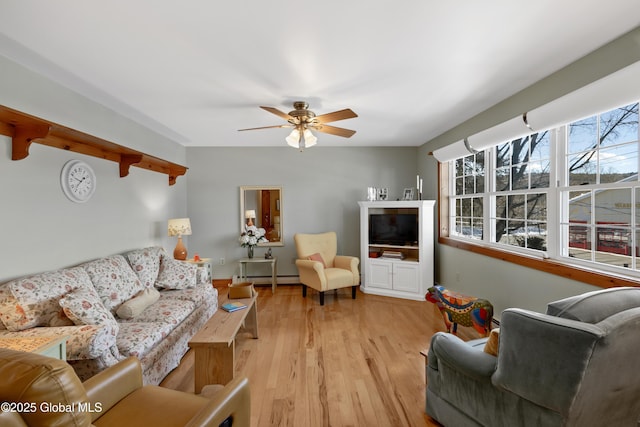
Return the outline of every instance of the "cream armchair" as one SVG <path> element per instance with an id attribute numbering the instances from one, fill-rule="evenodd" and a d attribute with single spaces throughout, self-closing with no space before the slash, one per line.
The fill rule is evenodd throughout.
<path id="1" fill-rule="evenodd" d="M 250 396 L 247 378 L 236 378 L 210 398 L 151 385 L 143 386 L 141 366 L 137 358 L 130 357 L 102 371 L 82 384 L 70 365 L 63 361 L 36 354 L 0 348 L 0 401 L 4 405 L 0 415 L 0 426 L 12 427 L 43 426 L 116 426 L 120 427 L 135 426 L 218 426 L 227 421 L 225 426 L 250 427 Z"/>
<path id="2" fill-rule="evenodd" d="M 302 286 L 303 297 L 306 297 L 308 286 L 320 292 L 320 305 L 324 305 L 324 291 L 348 287 L 352 287 L 352 298 L 356 299 L 356 291 L 360 281 L 360 276 L 358 268 L 359 261 L 357 257 L 337 255 L 337 237 L 335 231 L 317 234 L 295 234 L 294 238 L 298 258 L 296 262 Z"/>

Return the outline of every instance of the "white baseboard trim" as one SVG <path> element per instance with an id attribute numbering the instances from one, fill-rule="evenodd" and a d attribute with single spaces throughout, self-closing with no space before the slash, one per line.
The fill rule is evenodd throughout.
<path id="1" fill-rule="evenodd" d="M 272 280 L 271 276 L 248 276 L 247 279 L 254 282 L 254 284 L 259 285 L 267 285 L 271 286 L 271 280 Z M 277 283 L 285 285 L 286 284 L 299 284 L 300 282 L 299 276 L 277 276 Z"/>

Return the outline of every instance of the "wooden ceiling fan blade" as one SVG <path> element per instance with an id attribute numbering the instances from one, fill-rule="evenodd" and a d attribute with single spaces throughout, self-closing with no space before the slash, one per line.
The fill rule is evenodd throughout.
<path id="1" fill-rule="evenodd" d="M 288 114 L 281 111 L 275 108 L 271 107 L 263 106 L 259 107 L 263 109 L 286 120 L 290 120 L 294 118 Z"/>
<path id="2" fill-rule="evenodd" d="M 286 125 L 280 125 L 268 126 L 251 128 L 241 129 L 237 130 L 239 131 L 258 130 L 262 129 L 277 128 L 288 128 L 293 126 L 288 124 Z"/>
<path id="3" fill-rule="evenodd" d="M 343 137 L 348 138 L 355 134 L 356 131 L 338 127 L 327 125 L 320 124 L 312 127 L 317 131 L 334 135 Z"/>
<path id="4" fill-rule="evenodd" d="M 337 111 L 320 115 L 315 117 L 313 120 L 319 123 L 325 123 L 347 119 L 358 117 L 357 114 L 350 109 L 345 109 Z"/>

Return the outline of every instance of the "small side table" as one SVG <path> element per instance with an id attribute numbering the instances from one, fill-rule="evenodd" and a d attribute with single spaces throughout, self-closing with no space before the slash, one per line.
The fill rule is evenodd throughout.
<path id="1" fill-rule="evenodd" d="M 270 263 L 271 267 L 272 279 L 272 293 L 276 293 L 275 292 L 277 285 L 277 259 L 278 258 L 274 257 L 269 259 L 263 258 L 243 258 L 238 260 L 240 271 L 240 281 L 247 281 L 247 264 L 254 264 Z"/>
<path id="2" fill-rule="evenodd" d="M 207 275 L 207 279 L 210 284 L 212 281 L 212 271 L 211 258 L 201 258 L 197 261 L 192 258 L 184 261 L 190 263 L 195 264 L 199 267 L 204 267 Z"/>
<path id="3" fill-rule="evenodd" d="M 66 344 L 67 336 L 44 336 L 40 337 L 32 337 L 0 338 L 0 348 L 6 348 L 14 350 L 29 352 L 35 353 L 65 361 L 66 359 Z"/>

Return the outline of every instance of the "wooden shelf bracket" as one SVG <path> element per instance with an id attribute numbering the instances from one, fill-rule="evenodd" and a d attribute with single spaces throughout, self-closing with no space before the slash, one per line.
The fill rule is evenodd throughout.
<path id="1" fill-rule="evenodd" d="M 0 106 L 0 134 L 12 137 L 12 160 L 21 160 L 28 157 L 31 144 L 36 143 L 116 162 L 119 164 L 120 177 L 125 177 L 129 175 L 130 166 L 134 166 L 168 175 L 169 185 L 174 185 L 178 176 L 184 175 L 188 168 L 102 139 L 94 136 L 41 119 L 9 108 L 4 106 Z"/>
<path id="2" fill-rule="evenodd" d="M 142 160 L 143 156 L 142 154 L 128 155 L 124 154 L 121 155 L 119 164 L 120 168 L 120 177 L 125 177 L 129 174 L 129 170 L 130 166 L 140 163 Z"/>
<path id="3" fill-rule="evenodd" d="M 29 154 L 29 149 L 32 142 L 37 139 L 44 138 L 49 134 L 51 127 L 46 124 L 29 124 L 25 125 L 16 125 L 12 137 L 12 160 L 20 160 L 26 158 Z"/>

